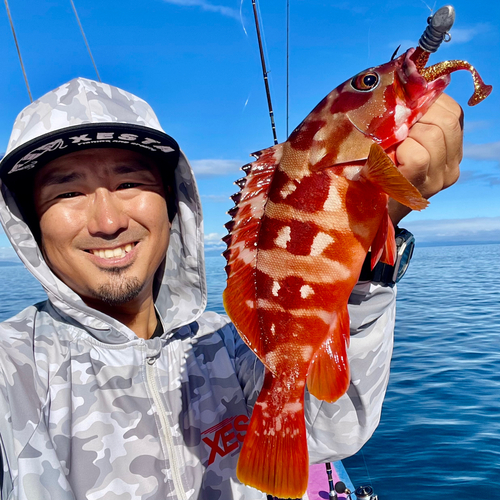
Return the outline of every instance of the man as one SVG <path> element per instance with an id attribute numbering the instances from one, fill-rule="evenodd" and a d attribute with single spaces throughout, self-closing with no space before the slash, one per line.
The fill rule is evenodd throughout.
<path id="1" fill-rule="evenodd" d="M 76 78 L 28 106 L 17 118 L 6 155 L 0 166 L 2 185 L 0 216 L 5 230 L 22 261 L 47 291 L 49 300 L 28 308 L 0 326 L 0 433 L 4 472 L 1 498 L 54 499 L 244 499 L 263 499 L 265 495 L 238 482 L 234 470 L 251 411 L 263 379 L 263 367 L 241 340 L 226 317 L 204 311 L 206 303 L 201 207 L 190 165 L 175 141 L 163 132 L 151 108 L 141 99 L 112 86 Z M 352 343 L 349 352 L 352 383 L 346 395 L 334 404 L 326 404 L 306 394 L 306 416 L 311 461 L 336 460 L 355 453 L 370 436 L 377 425 L 388 378 L 394 322 L 395 295 L 393 288 L 365 282 L 357 284 L 350 301 Z M 445 95 L 424 117 L 397 151 L 402 171 L 429 197 L 456 180 L 461 153 L 460 107 Z M 395 223 L 405 214 L 405 210 L 395 203 L 390 210 Z"/>

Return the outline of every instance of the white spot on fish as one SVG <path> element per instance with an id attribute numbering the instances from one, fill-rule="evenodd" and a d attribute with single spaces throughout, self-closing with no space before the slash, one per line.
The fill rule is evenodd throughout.
<path id="1" fill-rule="evenodd" d="M 274 296 L 278 296 L 278 293 L 281 287 L 280 286 L 278 282 L 279 281 L 273 281 L 273 284 L 272 293 Z"/>
<path id="2" fill-rule="evenodd" d="M 336 211 L 342 207 L 342 201 L 339 194 L 337 189 L 337 185 L 331 182 L 329 189 L 329 193 L 327 198 L 322 208 L 327 211 Z"/>
<path id="3" fill-rule="evenodd" d="M 275 325 L 276 324 L 272 323 L 270 329 L 270 331 L 274 336 L 275 332 Z"/>
<path id="4" fill-rule="evenodd" d="M 280 230 L 277 237 L 275 238 L 274 242 L 277 246 L 281 248 L 286 249 L 287 245 L 291 238 L 291 229 L 289 226 L 285 226 L 280 229 Z"/>
<path id="5" fill-rule="evenodd" d="M 313 353 L 314 350 L 312 346 L 304 346 L 302 350 L 302 355 L 304 360 L 307 361 L 311 360 Z"/>
<path id="6" fill-rule="evenodd" d="M 411 112 L 406 106 L 399 104 L 397 104 L 395 110 L 395 121 L 396 127 L 398 127 L 405 123 Z"/>
<path id="7" fill-rule="evenodd" d="M 314 294 L 314 290 L 308 285 L 303 285 L 300 289 L 301 298 L 308 298 L 309 296 Z"/>
<path id="8" fill-rule="evenodd" d="M 326 147 L 322 147 L 320 148 L 316 146 L 312 148 L 309 158 L 309 162 L 311 165 L 315 165 L 325 157 L 327 153 L 327 151 Z"/>
<path id="9" fill-rule="evenodd" d="M 328 139 L 328 134 L 329 132 L 328 127 L 324 126 L 317 131 L 313 138 L 314 141 L 320 142 L 325 140 Z M 321 119 L 320 117 L 317 118 Z"/>
<path id="10" fill-rule="evenodd" d="M 248 308 L 253 309 L 255 308 L 255 304 L 254 301 L 250 300 L 246 300 L 245 303 Z"/>
<path id="11" fill-rule="evenodd" d="M 398 141 L 406 139 L 409 133 L 409 129 L 407 124 L 405 122 L 400 128 L 395 131 L 395 136 Z"/>
<path id="12" fill-rule="evenodd" d="M 284 199 L 294 192 L 295 191 L 297 187 L 294 182 L 291 181 L 287 184 L 286 184 L 280 192 L 280 196 Z"/>
<path id="13" fill-rule="evenodd" d="M 300 403 L 296 402 L 294 403 L 286 403 L 284 406 L 284 411 L 288 413 L 296 413 L 301 411 L 302 410 L 302 406 Z"/>
<path id="14" fill-rule="evenodd" d="M 319 232 L 314 238 L 311 246 L 310 255 L 315 256 L 321 255 L 328 245 L 330 245 L 335 240 L 331 236 L 323 232 Z"/>
<path id="15" fill-rule="evenodd" d="M 279 418 L 276 418 L 276 423 L 275 427 L 277 432 L 281 431 L 282 425 L 281 418 L 277 417 Z M 287 405 L 288 406 L 287 404 L 285 407 L 285 409 Z"/>
<path id="16" fill-rule="evenodd" d="M 342 175 L 346 178 L 350 180 L 355 181 L 359 179 L 359 175 L 362 168 L 362 166 L 348 166 L 343 169 L 343 171 Z"/>

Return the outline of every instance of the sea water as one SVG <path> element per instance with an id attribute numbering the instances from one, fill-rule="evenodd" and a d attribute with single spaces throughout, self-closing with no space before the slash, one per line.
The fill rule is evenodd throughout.
<path id="1" fill-rule="evenodd" d="M 394 353 L 391 368 L 391 376 L 380 424 L 373 437 L 357 455 L 343 462 L 355 485 L 371 484 L 381 500 L 436 498 L 496 498 L 495 489 L 500 487 L 500 244 L 462 246 L 417 247 L 409 270 L 398 286 L 397 313 Z M 22 265 L 0 266 L 0 320 L 6 319 L 23 308 L 45 298 L 43 289 Z M 207 256 L 207 275 L 210 310 L 223 311 L 221 295 L 225 285 L 224 258 Z"/>

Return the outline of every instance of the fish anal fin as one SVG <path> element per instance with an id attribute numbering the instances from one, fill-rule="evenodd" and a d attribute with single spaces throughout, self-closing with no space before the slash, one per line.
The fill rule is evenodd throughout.
<path id="1" fill-rule="evenodd" d="M 237 467 L 237 477 L 243 483 L 258 489 L 274 497 L 283 498 L 302 498 L 307 488 L 309 464 L 303 402 L 304 396 L 304 391 L 289 400 L 282 405 L 273 405 L 276 400 L 276 390 L 282 382 L 276 379 L 270 381 L 271 373 L 267 371 L 263 388 L 255 405 L 239 457 Z"/>
<path id="2" fill-rule="evenodd" d="M 416 187 L 402 174 L 380 145 L 375 143 L 371 146 L 369 155 L 362 172 L 363 176 L 376 185 L 384 192 L 397 201 L 413 210 L 421 210 L 427 207 L 429 203 L 420 193 Z"/>
<path id="3" fill-rule="evenodd" d="M 387 231 L 387 235 L 380 260 L 385 263 L 392 266 L 396 263 L 397 250 L 395 238 L 395 230 L 392 221 L 387 213 L 387 225 L 388 229 Z"/>
<path id="4" fill-rule="evenodd" d="M 307 377 L 307 385 L 309 392 L 317 398 L 329 402 L 334 402 L 344 394 L 349 386 L 350 376 L 346 350 L 349 343 L 349 319 L 347 307 L 337 315 L 337 319 L 330 330 L 329 336 L 325 341 L 317 352 L 310 365 Z"/>
<path id="5" fill-rule="evenodd" d="M 373 269 L 378 262 L 381 261 L 390 265 L 394 265 L 396 258 L 397 249 L 396 248 L 394 227 L 387 211 L 383 218 L 371 246 L 371 268 Z"/>

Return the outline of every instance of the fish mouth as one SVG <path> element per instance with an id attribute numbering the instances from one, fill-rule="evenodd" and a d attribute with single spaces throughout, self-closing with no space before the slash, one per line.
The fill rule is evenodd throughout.
<path id="1" fill-rule="evenodd" d="M 426 93 L 434 94 L 443 91 L 450 81 L 450 74 L 459 70 L 466 70 L 470 72 L 473 80 L 474 88 L 474 92 L 467 103 L 471 106 L 474 106 L 486 98 L 492 92 L 492 86 L 485 84 L 476 70 L 471 64 L 463 60 L 451 60 L 445 61 L 426 67 L 427 62 L 430 54 L 420 47 L 416 49 L 409 49 L 404 56 L 404 60 L 401 69 L 398 73 L 400 81 L 408 80 L 402 88 L 411 90 L 407 93 L 409 97 L 419 99 L 417 90 L 415 97 L 412 94 L 412 88 L 411 81 L 423 78 L 424 82 L 419 82 L 422 87 L 426 89 Z"/>
<path id="2" fill-rule="evenodd" d="M 410 109 L 416 109 L 426 105 L 429 101 L 432 102 L 441 94 L 450 82 L 451 78 L 449 74 L 445 74 L 441 75 L 437 74 L 432 77 L 426 74 L 427 67 L 418 66 L 414 58 L 415 49 L 411 48 L 405 54 L 400 57 L 400 64 L 396 71 L 397 78 L 399 83 L 396 88 L 401 98 Z"/>

